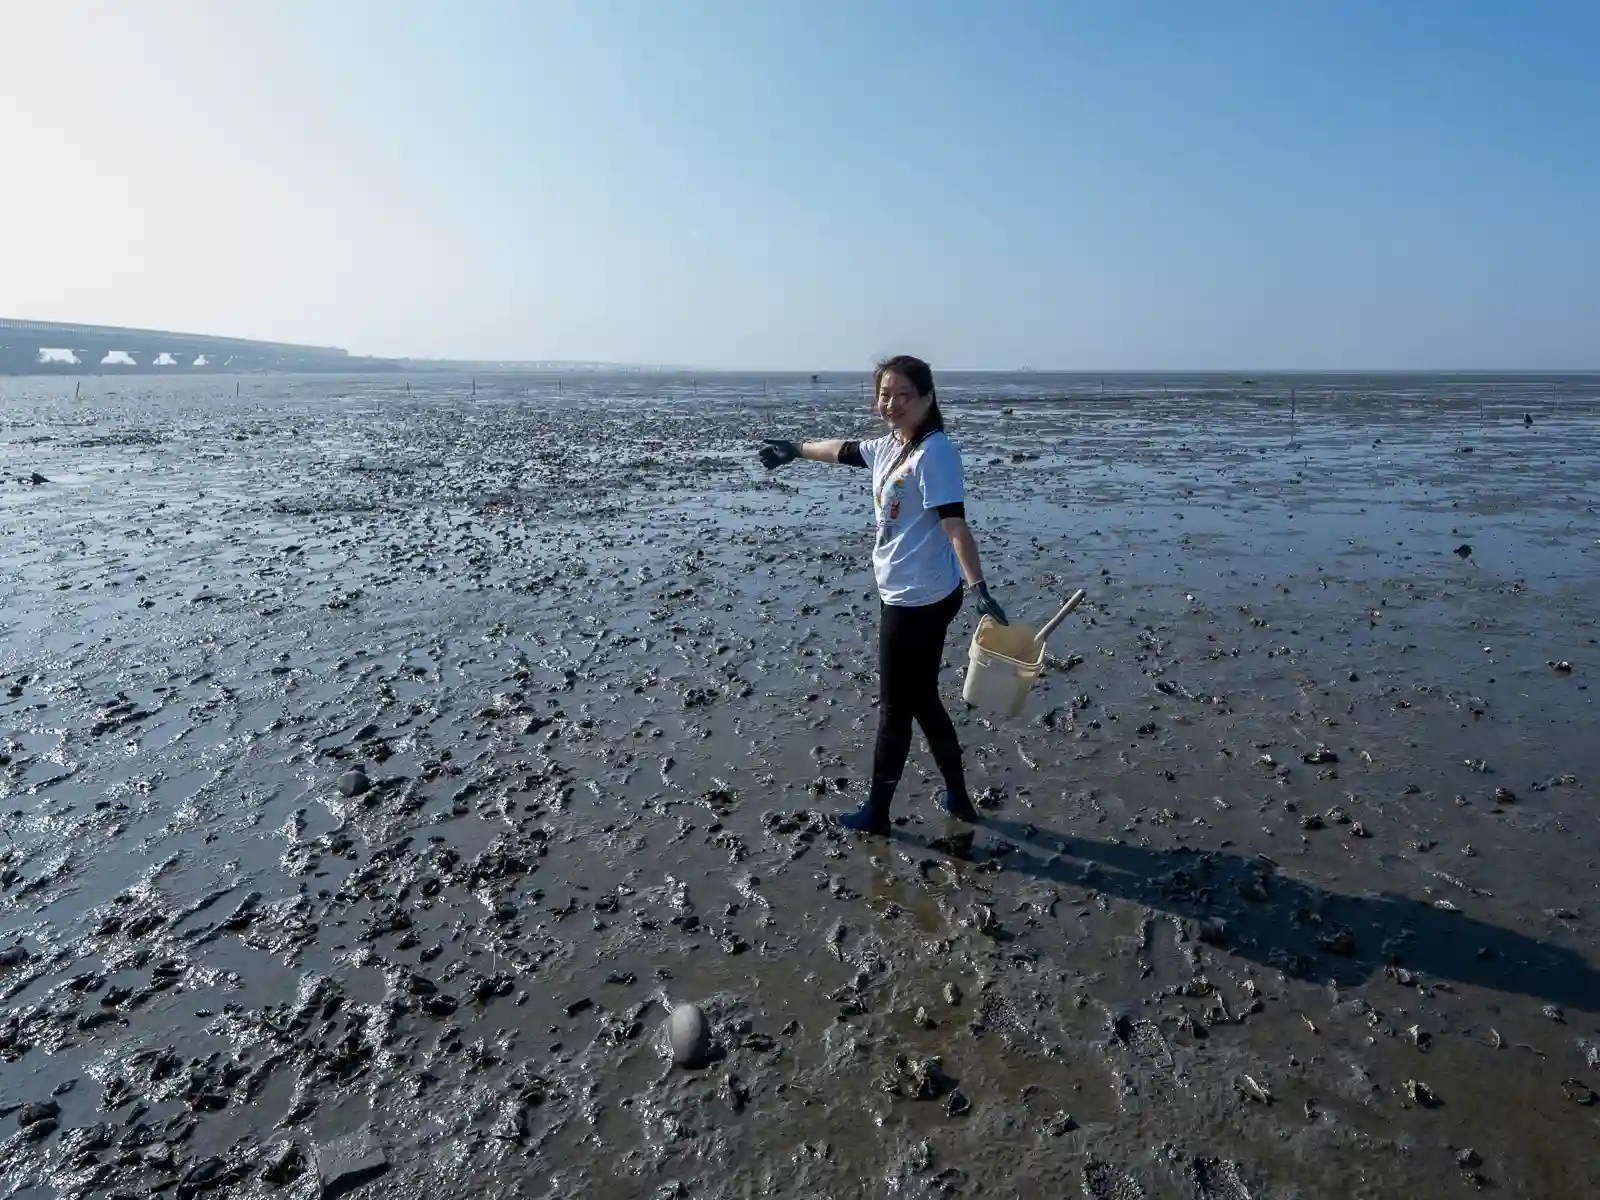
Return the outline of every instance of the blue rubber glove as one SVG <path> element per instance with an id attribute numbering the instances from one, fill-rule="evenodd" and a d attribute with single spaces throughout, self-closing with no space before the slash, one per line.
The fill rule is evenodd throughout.
<path id="1" fill-rule="evenodd" d="M 1003 626 L 1009 624 L 1005 613 L 989 593 L 985 582 L 981 581 L 969 586 L 967 590 L 974 602 L 975 607 L 979 614 L 989 616 L 998 624 Z"/>
<path id="2" fill-rule="evenodd" d="M 765 439 L 758 453 L 762 465 L 769 470 L 775 469 L 801 457 L 799 444 L 790 441 L 773 439 Z"/>

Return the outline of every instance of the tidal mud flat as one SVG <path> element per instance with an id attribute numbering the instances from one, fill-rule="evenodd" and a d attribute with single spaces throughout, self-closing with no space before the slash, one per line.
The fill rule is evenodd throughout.
<path id="1" fill-rule="evenodd" d="M 1303 381 L 1294 409 L 1266 387 L 1016 377 L 948 382 L 940 391 L 968 464 L 969 510 L 998 600 L 1037 620 L 1078 586 L 1090 597 L 1054 638 L 1048 672 L 1022 718 L 996 721 L 958 702 L 971 613 L 954 626 L 943 682 L 985 818 L 976 828 L 945 820 L 920 740 L 897 802 L 894 838 L 855 842 L 824 821 L 864 784 L 876 718 L 870 503 L 859 473 L 809 464 L 761 472 L 757 438 L 870 433 L 858 380 L 479 379 L 287 379 L 205 380 L 0 381 L 0 1179 L 5 1196 L 1049 1197 L 1134 1198 L 1577 1197 L 1600 1194 L 1600 834 L 1594 680 L 1600 665 L 1600 379 Z M 662 1034 L 668 1004 L 698 1002 L 712 1026 L 709 1066 L 674 1068 Z"/>

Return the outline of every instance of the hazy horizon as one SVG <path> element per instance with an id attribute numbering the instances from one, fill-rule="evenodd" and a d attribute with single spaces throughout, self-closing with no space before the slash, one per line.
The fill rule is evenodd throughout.
<path id="1" fill-rule="evenodd" d="M 0 315 L 342 346 L 355 354 L 431 359 L 679 364 L 696 371 L 850 372 L 889 352 L 920 353 L 942 371 L 1074 373 L 1562 373 L 1600 369 L 1600 224 L 1592 214 L 1600 183 L 1600 86 L 1586 58 L 1600 33 L 1600 8 L 1561 0 L 1527 9 L 1497 0 L 1470 6 L 1183 4 L 1100 6 L 1025 2 L 992 10 L 958 0 L 752 5 L 716 0 L 661 7 L 613 0 L 477 3 L 284 0 L 269 7 L 18 0 L 0 15 L 0 111 L 8 113 L 8 185 L 0 188 Z"/>

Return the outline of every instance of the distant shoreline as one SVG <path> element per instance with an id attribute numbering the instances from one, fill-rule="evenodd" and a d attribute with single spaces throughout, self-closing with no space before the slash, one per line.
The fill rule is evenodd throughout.
<path id="1" fill-rule="evenodd" d="M 199 377 L 380 377 L 473 376 L 482 378 L 544 376 L 604 377 L 621 376 L 698 379 L 762 379 L 774 381 L 816 382 L 817 386 L 869 377 L 870 368 L 814 371 L 601 364 L 426 362 L 398 360 L 369 360 L 345 369 L 213 369 L 201 367 L 66 363 L 33 365 L 25 371 L 0 367 L 0 378 L 98 378 L 185 379 Z M 1254 389 L 1276 388 L 1304 381 L 1427 379 L 1493 380 L 1576 379 L 1600 377 L 1600 368 L 1371 369 L 1318 370 L 1310 368 L 1234 371 L 1210 369 L 1183 370 L 985 369 L 941 369 L 939 379 L 1024 379 L 1034 383 L 1056 379 L 1088 383 L 1163 382 Z"/>

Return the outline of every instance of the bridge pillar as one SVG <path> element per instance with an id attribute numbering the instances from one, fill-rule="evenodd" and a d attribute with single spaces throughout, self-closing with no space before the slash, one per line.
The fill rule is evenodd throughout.
<path id="1" fill-rule="evenodd" d="M 80 350 L 71 351 L 79 364 L 85 366 L 98 367 L 106 355 L 106 351 Z"/>
<path id="2" fill-rule="evenodd" d="M 39 367 L 39 352 L 37 348 L 26 346 L 0 346 L 0 374 L 30 374 Z"/>

